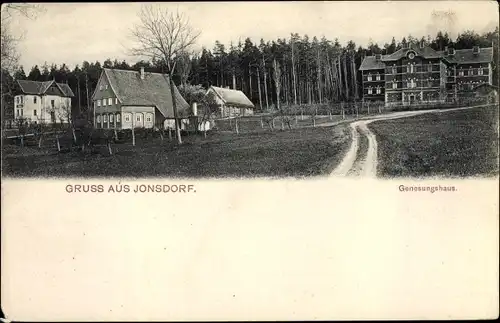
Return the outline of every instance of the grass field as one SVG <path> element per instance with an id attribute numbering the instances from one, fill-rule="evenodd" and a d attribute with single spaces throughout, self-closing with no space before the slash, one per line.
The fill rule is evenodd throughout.
<path id="1" fill-rule="evenodd" d="M 192 135 L 184 137 L 184 144 L 178 147 L 174 141 L 155 139 L 138 139 L 135 147 L 128 143 L 112 145 L 113 155 L 107 156 L 105 147 L 101 148 L 102 153 L 84 153 L 77 151 L 66 153 L 59 153 L 53 148 L 3 146 L 2 169 L 4 176 L 81 177 L 185 177 L 281 177 L 286 176 L 297 177 L 321 175 L 327 173 L 339 163 L 348 147 L 350 140 L 349 132 L 346 125 L 340 125 L 335 127 L 301 128 L 283 131 L 274 131 L 264 130 L 238 134 L 223 132 L 208 133 L 207 139 L 200 135 Z"/>
<path id="2" fill-rule="evenodd" d="M 498 174 L 498 124 L 499 112 L 497 106 L 427 114 L 406 118 L 373 122 L 369 126 L 376 135 L 378 144 L 378 176 L 385 177 L 431 177 L 435 176 L 458 177 L 469 177 L 473 176 L 490 177 Z"/>

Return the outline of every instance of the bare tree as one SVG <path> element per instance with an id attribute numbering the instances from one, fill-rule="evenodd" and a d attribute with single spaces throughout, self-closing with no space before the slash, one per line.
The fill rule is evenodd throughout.
<path id="1" fill-rule="evenodd" d="M 43 9 L 42 5 L 18 3 L 9 3 L 3 5 L 1 11 L 1 27 L 0 31 L 1 37 L 1 63 L 2 69 L 6 70 L 12 73 L 16 67 L 20 56 L 17 50 L 17 45 L 22 39 L 24 35 L 16 36 L 12 31 L 11 26 L 11 22 L 19 16 L 31 19 L 35 19 L 38 13 L 40 13 Z"/>
<path id="2" fill-rule="evenodd" d="M 129 50 L 132 55 L 146 57 L 164 62 L 168 68 L 172 98 L 176 132 L 177 134 L 178 143 L 182 145 L 176 99 L 175 98 L 174 85 L 172 77 L 179 59 L 183 53 L 187 52 L 196 41 L 201 32 L 195 31 L 190 25 L 189 20 L 184 14 L 177 12 L 173 12 L 163 8 L 159 5 L 146 4 L 143 5 L 139 14 L 140 22 L 131 31 L 132 38 L 136 45 Z"/>

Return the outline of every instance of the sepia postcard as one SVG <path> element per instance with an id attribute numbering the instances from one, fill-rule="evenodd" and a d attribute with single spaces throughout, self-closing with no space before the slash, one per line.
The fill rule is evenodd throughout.
<path id="1" fill-rule="evenodd" d="M 3 3 L 1 9 L 1 114 L 2 125 L 1 170 L 1 320 L 6 321 L 116 321 L 368 320 L 493 319 L 499 316 L 499 23 L 497 1 L 348 1 Z"/>

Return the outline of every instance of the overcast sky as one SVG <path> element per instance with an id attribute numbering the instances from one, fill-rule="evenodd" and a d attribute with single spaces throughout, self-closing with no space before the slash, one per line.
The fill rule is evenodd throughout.
<path id="1" fill-rule="evenodd" d="M 481 32 L 494 29 L 498 24 L 498 7 L 495 1 L 472 1 L 378 1 L 286 2 L 210 2 L 162 3 L 163 6 L 184 12 L 189 16 L 192 26 L 202 32 L 198 42 L 198 47 L 205 46 L 212 49 L 216 39 L 225 44 L 249 37 L 257 44 L 261 38 L 272 40 L 289 36 L 291 32 L 319 37 L 323 35 L 332 40 L 336 38 L 343 44 L 352 39 L 358 45 L 366 46 L 371 39 L 382 45 L 394 36 L 398 39 L 409 34 L 416 37 L 430 35 L 434 37 L 438 29 L 447 30 L 454 38 L 459 31 L 471 29 Z M 124 49 L 129 43 L 128 36 L 129 30 L 137 20 L 140 3 L 52 3 L 44 5 L 46 9 L 36 20 L 16 19 L 12 27 L 19 33 L 24 32 L 25 37 L 19 48 L 21 55 L 21 62 L 27 74 L 34 64 L 41 65 L 45 62 L 59 64 L 66 63 L 71 68 L 85 60 L 102 62 L 107 58 L 125 59 L 130 63 L 134 63 L 138 60 L 127 56 Z"/>

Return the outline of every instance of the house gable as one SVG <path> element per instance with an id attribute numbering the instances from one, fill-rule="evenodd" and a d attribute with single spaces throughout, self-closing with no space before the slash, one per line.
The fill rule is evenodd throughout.
<path id="1" fill-rule="evenodd" d="M 103 70 L 96 86 L 96 88 L 92 97 L 92 101 L 113 98 L 113 104 L 114 102 L 114 98 L 118 98 L 118 99 L 121 103 L 122 101 L 115 90 L 113 86 L 109 81 L 109 79 L 107 75 L 106 70 Z"/>
<path id="2" fill-rule="evenodd" d="M 61 97 L 65 96 L 65 95 L 61 90 L 59 86 L 54 82 L 52 82 L 44 92 L 43 94 L 46 95 L 62 96 Z"/>

